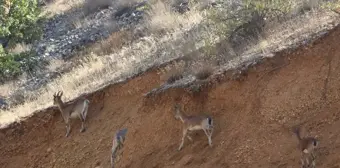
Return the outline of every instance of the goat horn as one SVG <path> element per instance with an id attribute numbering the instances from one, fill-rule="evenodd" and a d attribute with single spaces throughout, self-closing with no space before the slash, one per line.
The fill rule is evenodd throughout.
<path id="1" fill-rule="evenodd" d="M 59 98 L 62 94 L 62 92 L 60 91 L 58 91 L 57 95 Z"/>

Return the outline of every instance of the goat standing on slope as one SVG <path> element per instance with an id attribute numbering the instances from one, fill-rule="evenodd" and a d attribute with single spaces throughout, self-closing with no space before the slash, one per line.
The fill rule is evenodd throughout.
<path id="1" fill-rule="evenodd" d="M 184 125 L 183 130 L 183 134 L 180 146 L 179 146 L 178 150 L 181 150 L 183 146 L 185 137 L 187 137 L 191 142 L 192 140 L 192 139 L 188 134 L 187 136 L 188 131 L 192 131 L 203 130 L 205 133 L 208 139 L 209 145 L 212 146 L 212 141 L 211 139 L 213 131 L 213 119 L 209 116 L 204 115 L 188 116 L 181 112 L 179 105 L 175 105 L 175 117 L 176 119 L 180 119 L 183 123 Z"/>
<path id="2" fill-rule="evenodd" d="M 53 104 L 58 106 L 59 109 L 66 125 L 66 137 L 68 137 L 71 129 L 70 119 L 77 118 L 79 118 L 80 119 L 82 123 L 81 127 L 80 132 L 84 132 L 85 130 L 85 121 L 87 114 L 89 104 L 89 100 L 85 99 L 86 98 L 81 98 L 69 104 L 65 104 L 61 99 L 61 97 L 63 94 L 63 92 L 61 91 L 57 92 L 59 93 L 52 95 L 54 96 L 53 100 Z"/>
<path id="3" fill-rule="evenodd" d="M 300 128 L 299 127 L 295 127 L 293 130 L 299 142 L 299 147 L 301 154 L 301 160 L 302 168 L 309 167 L 310 165 L 310 160 L 312 163 L 312 167 L 315 167 L 315 157 L 314 152 L 318 145 L 319 145 L 319 141 L 316 138 L 312 137 L 301 137 L 300 130 Z M 306 164 L 305 162 L 306 160 Z"/>
<path id="4" fill-rule="evenodd" d="M 112 142 L 111 155 L 111 168 L 114 168 L 114 163 L 117 156 L 118 149 L 119 150 L 123 148 L 126 135 L 127 131 L 127 128 L 123 128 L 125 129 L 122 129 L 116 132 L 115 136 L 114 137 Z"/>

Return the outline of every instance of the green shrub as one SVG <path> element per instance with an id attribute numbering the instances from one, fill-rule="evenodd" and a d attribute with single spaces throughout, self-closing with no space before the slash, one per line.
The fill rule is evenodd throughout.
<path id="1" fill-rule="evenodd" d="M 19 42 L 30 43 L 40 38 L 42 34 L 42 28 L 40 22 L 41 18 L 40 17 L 41 10 L 38 6 L 38 0 L 0 0 L 0 38 L 8 40 L 9 48 Z"/>
<path id="2" fill-rule="evenodd" d="M 34 51 L 25 51 L 18 53 L 12 53 L 11 49 L 15 47 L 17 43 L 24 43 L 28 44 L 33 42 L 41 38 L 42 34 L 42 22 L 44 18 L 40 16 L 41 11 L 38 5 L 38 0 L 0 0 L 0 41 L 1 39 L 0 48 L 0 82 L 3 82 L 7 80 L 13 79 L 17 77 L 24 72 L 31 74 L 40 63 L 38 60 Z M 1 45 L 3 44 L 7 45 L 4 47 Z"/>
<path id="3" fill-rule="evenodd" d="M 4 82 L 4 81 L 13 79 L 25 72 L 28 74 L 32 74 L 34 73 L 36 68 L 44 62 L 42 62 L 38 60 L 34 51 L 27 51 L 20 53 L 9 53 L 3 49 L 0 44 L 0 83 Z"/>
<path id="4" fill-rule="evenodd" d="M 9 54 L 3 49 L 1 45 L 0 46 L 0 81 L 2 82 L 10 77 L 16 76 L 19 74 L 20 70 L 20 63 L 15 61 L 13 56 Z"/>

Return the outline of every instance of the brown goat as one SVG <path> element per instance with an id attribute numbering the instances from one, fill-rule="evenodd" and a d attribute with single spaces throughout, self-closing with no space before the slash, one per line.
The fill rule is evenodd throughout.
<path id="1" fill-rule="evenodd" d="M 175 117 L 176 119 L 180 119 L 183 123 L 183 134 L 180 146 L 179 146 L 178 150 L 181 150 L 183 146 L 185 137 L 187 137 L 191 142 L 192 140 L 192 139 L 188 134 L 187 136 L 188 131 L 192 131 L 203 130 L 205 133 L 208 139 L 209 145 L 212 146 L 212 142 L 211 138 L 213 131 L 213 119 L 209 116 L 202 115 L 188 116 L 181 112 L 179 105 L 175 105 Z"/>
<path id="2" fill-rule="evenodd" d="M 63 94 L 64 93 L 59 91 L 58 93 L 53 95 L 53 104 L 58 106 L 59 109 L 66 125 L 66 137 L 68 137 L 71 129 L 70 119 L 78 118 L 81 120 L 82 124 L 80 131 L 80 132 L 84 132 L 85 130 L 85 121 L 87 114 L 89 104 L 89 100 L 88 100 L 84 98 L 79 99 L 74 102 L 73 102 L 69 104 L 65 104 L 61 99 L 61 97 Z"/>
<path id="3" fill-rule="evenodd" d="M 310 161 L 312 161 L 312 167 L 315 167 L 315 157 L 314 152 L 315 150 L 319 144 L 319 142 L 316 138 L 312 137 L 301 137 L 300 131 L 300 127 L 295 127 L 293 130 L 299 142 L 299 149 L 301 153 L 301 160 L 302 168 L 303 168 L 310 165 Z M 306 160 L 306 164 L 305 162 Z"/>

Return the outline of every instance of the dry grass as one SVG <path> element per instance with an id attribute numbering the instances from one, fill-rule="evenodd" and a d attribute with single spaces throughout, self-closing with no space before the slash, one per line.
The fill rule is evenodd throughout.
<path id="1" fill-rule="evenodd" d="M 70 9 L 75 8 L 81 6 L 84 2 L 84 0 L 54 0 L 54 2 L 52 3 L 48 3 L 45 8 L 44 6 L 43 14 L 47 15 L 49 17 L 53 17 L 54 15 L 63 13 L 70 10 Z"/>
<path id="2" fill-rule="evenodd" d="M 305 15 L 302 17 L 298 17 L 282 22 L 271 25 L 271 27 L 266 29 L 265 34 L 265 38 L 261 38 L 259 42 L 255 44 L 247 51 L 244 53 L 246 54 L 262 52 L 263 53 L 277 51 L 281 50 L 302 41 L 306 41 L 310 38 L 309 36 L 311 32 L 316 32 L 315 29 L 323 29 L 320 27 L 327 19 L 330 25 L 334 21 L 334 25 L 338 20 L 339 22 L 339 17 L 334 13 L 330 11 L 316 11 Z M 297 35 L 301 36 L 303 38 L 296 38 Z M 313 17 L 313 20 L 308 19 Z M 327 28 L 326 26 L 322 28 Z"/>
<path id="3" fill-rule="evenodd" d="M 163 32 L 172 31 L 179 28 L 183 27 L 183 25 L 182 25 L 188 18 L 187 16 L 172 12 L 169 4 L 165 3 L 164 4 L 161 0 L 157 0 L 152 6 L 151 10 L 149 11 L 148 12 L 151 17 L 149 23 L 149 27 L 152 32 Z M 198 17 L 198 21 L 202 20 Z M 195 22 L 195 20 L 194 20 L 190 22 Z"/>
<path id="4" fill-rule="evenodd" d="M 71 18 L 70 16 L 69 22 L 71 22 L 74 29 L 78 29 L 82 27 L 84 23 L 84 22 L 79 16 L 75 16 Z"/>
<path id="5" fill-rule="evenodd" d="M 20 43 L 16 44 L 13 48 L 9 49 L 10 54 L 11 53 L 18 54 L 24 52 L 30 51 L 32 49 L 32 45 L 23 43 Z"/>
<path id="6" fill-rule="evenodd" d="M 93 13 L 101 9 L 108 8 L 108 7 L 113 5 L 113 0 L 85 0 L 83 8 L 85 15 L 87 15 L 91 13 Z"/>
<path id="7" fill-rule="evenodd" d="M 90 50 L 94 52 L 95 54 L 100 55 L 106 55 L 120 50 L 124 46 L 125 46 L 131 41 L 133 37 L 132 32 L 126 30 L 122 30 L 124 31 L 113 32 L 108 38 L 97 43 L 92 46 Z"/>
<path id="8" fill-rule="evenodd" d="M 174 82 L 183 78 L 183 72 L 179 71 L 173 71 L 175 72 L 170 72 L 171 74 L 168 78 L 166 82 L 169 84 L 174 83 Z"/>
<path id="9" fill-rule="evenodd" d="M 86 15 L 93 13 L 101 9 L 104 9 L 109 7 L 113 7 L 118 10 L 121 9 L 128 7 L 130 7 L 138 2 L 142 1 L 140 0 L 85 0 L 83 7 L 84 13 Z"/>
<path id="10" fill-rule="evenodd" d="M 213 74 L 214 70 L 212 66 L 210 65 L 202 65 L 199 67 L 197 67 L 197 70 L 194 70 L 194 75 L 196 79 L 200 80 L 204 80 L 208 78 Z"/>
<path id="11" fill-rule="evenodd" d="M 9 96 L 10 95 L 10 91 L 14 89 L 13 87 L 13 83 L 12 82 L 8 82 L 6 83 L 1 85 L 0 90 L 0 98 L 5 98 Z"/>
<path id="12" fill-rule="evenodd" d="M 161 80 L 167 81 L 165 82 L 169 84 L 176 82 L 175 81 L 182 79 L 185 76 L 186 64 L 184 61 L 179 61 L 181 62 L 176 62 L 173 64 L 168 65 L 165 67 L 160 69 L 162 75 L 161 76 Z"/>

